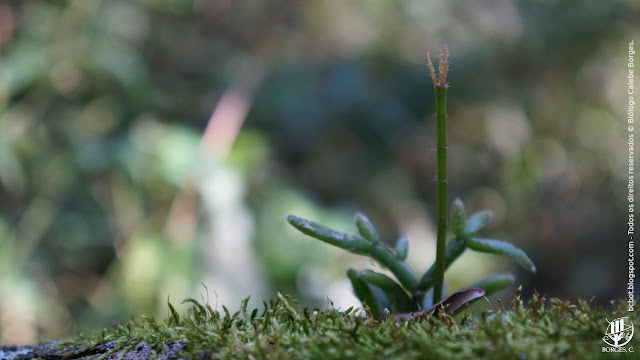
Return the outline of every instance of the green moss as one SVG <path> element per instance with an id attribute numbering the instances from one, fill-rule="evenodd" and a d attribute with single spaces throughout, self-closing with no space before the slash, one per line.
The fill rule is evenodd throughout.
<path id="1" fill-rule="evenodd" d="M 80 336 L 60 344 L 60 348 L 91 348 L 111 341 L 110 354 L 121 350 L 130 351 L 143 341 L 151 348 L 151 358 L 162 358 L 167 351 L 167 343 L 180 342 L 181 356 L 205 354 L 205 358 L 220 359 L 443 359 L 563 359 L 632 358 L 627 354 L 602 353 L 602 347 L 606 345 L 602 340 L 609 321 L 627 315 L 637 326 L 640 322 L 637 313 L 626 313 L 626 303 L 612 304 L 610 309 L 592 308 L 582 299 L 575 304 L 554 299 L 548 301 L 536 294 L 526 306 L 519 296 L 509 304 L 496 309 L 483 300 L 476 304 L 479 309 L 468 308 L 454 317 L 442 314 L 405 322 L 367 319 L 354 313 L 354 308 L 345 311 L 300 309 L 283 296 L 253 311 L 247 309 L 248 298 L 242 302 L 241 310 L 231 315 L 225 307 L 219 312 L 192 299 L 184 300 L 192 306 L 186 316 L 181 316 L 169 305 L 171 316 L 161 324 L 150 318 L 141 317 L 115 329 L 90 336 Z M 640 350 L 640 334 L 626 346 Z"/>

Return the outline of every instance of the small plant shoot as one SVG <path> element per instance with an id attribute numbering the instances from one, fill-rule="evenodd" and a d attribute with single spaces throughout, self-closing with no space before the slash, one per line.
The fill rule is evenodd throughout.
<path id="1" fill-rule="evenodd" d="M 291 225 L 304 234 L 359 255 L 368 256 L 392 273 L 394 278 L 369 270 L 348 269 L 347 274 L 356 296 L 375 319 L 390 314 L 399 320 L 406 320 L 434 313 L 441 309 L 447 313 L 451 313 L 470 301 L 503 289 L 514 282 L 514 276 L 508 273 L 498 274 L 450 294 L 444 300 L 444 273 L 466 249 L 508 257 L 527 270 L 536 273 L 536 267 L 524 251 L 507 242 L 476 236 L 479 232 L 493 220 L 493 213 L 489 210 L 483 210 L 467 216 L 463 200 L 455 199 L 452 203 L 449 215 L 447 204 L 447 167 L 446 96 L 448 87 L 449 53 L 446 44 L 443 52 L 439 51 L 437 73 L 427 52 L 428 63 L 435 91 L 436 112 L 437 176 L 437 231 L 436 258 L 434 263 L 419 280 L 405 263 L 409 249 L 409 240 L 405 237 L 400 238 L 392 250 L 380 240 L 373 223 L 363 213 L 355 213 L 354 220 L 358 234 L 343 233 L 317 223 L 292 215 L 287 215 L 286 219 Z M 448 227 L 454 237 L 446 241 Z"/>

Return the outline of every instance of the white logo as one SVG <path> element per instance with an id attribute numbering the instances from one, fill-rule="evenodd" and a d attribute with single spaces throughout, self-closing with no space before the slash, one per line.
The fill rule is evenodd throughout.
<path id="1" fill-rule="evenodd" d="M 609 320 L 605 318 L 609 324 L 602 340 L 607 344 L 613 347 L 621 347 L 627 344 L 632 339 L 634 332 L 634 328 L 633 324 L 628 317 L 621 317 L 609 322 Z"/>

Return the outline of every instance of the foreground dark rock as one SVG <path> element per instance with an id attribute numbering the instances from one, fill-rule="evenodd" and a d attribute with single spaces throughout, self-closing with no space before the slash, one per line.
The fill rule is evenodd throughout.
<path id="1" fill-rule="evenodd" d="M 113 351 L 118 344 L 117 340 L 88 348 L 78 347 L 61 349 L 55 348 L 58 343 L 54 342 L 40 345 L 12 345 L 0 346 L 0 360 L 21 360 L 37 358 L 47 360 L 94 360 L 100 358 L 107 360 L 117 359 L 130 360 L 145 360 L 150 358 L 154 352 L 150 345 L 144 342 L 140 342 L 133 348 L 128 350 L 126 354 L 123 354 L 124 350 Z M 181 355 L 185 348 L 185 341 L 175 341 L 162 344 L 164 349 L 155 349 L 158 354 L 155 358 L 159 360 L 169 360 L 183 358 Z M 203 353 L 196 357 L 190 356 L 184 357 L 185 359 L 202 360 L 210 358 L 211 353 Z M 103 355 L 110 352 L 113 352 L 104 358 Z"/>

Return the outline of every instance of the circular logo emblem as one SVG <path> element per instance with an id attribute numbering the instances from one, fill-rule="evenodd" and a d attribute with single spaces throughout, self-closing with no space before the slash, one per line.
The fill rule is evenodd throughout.
<path id="1" fill-rule="evenodd" d="M 613 347 L 621 347 L 627 344 L 632 339 L 634 332 L 634 328 L 633 324 L 628 317 L 622 317 L 614 320 L 610 322 L 606 319 L 609 324 L 602 340 L 607 344 Z"/>

